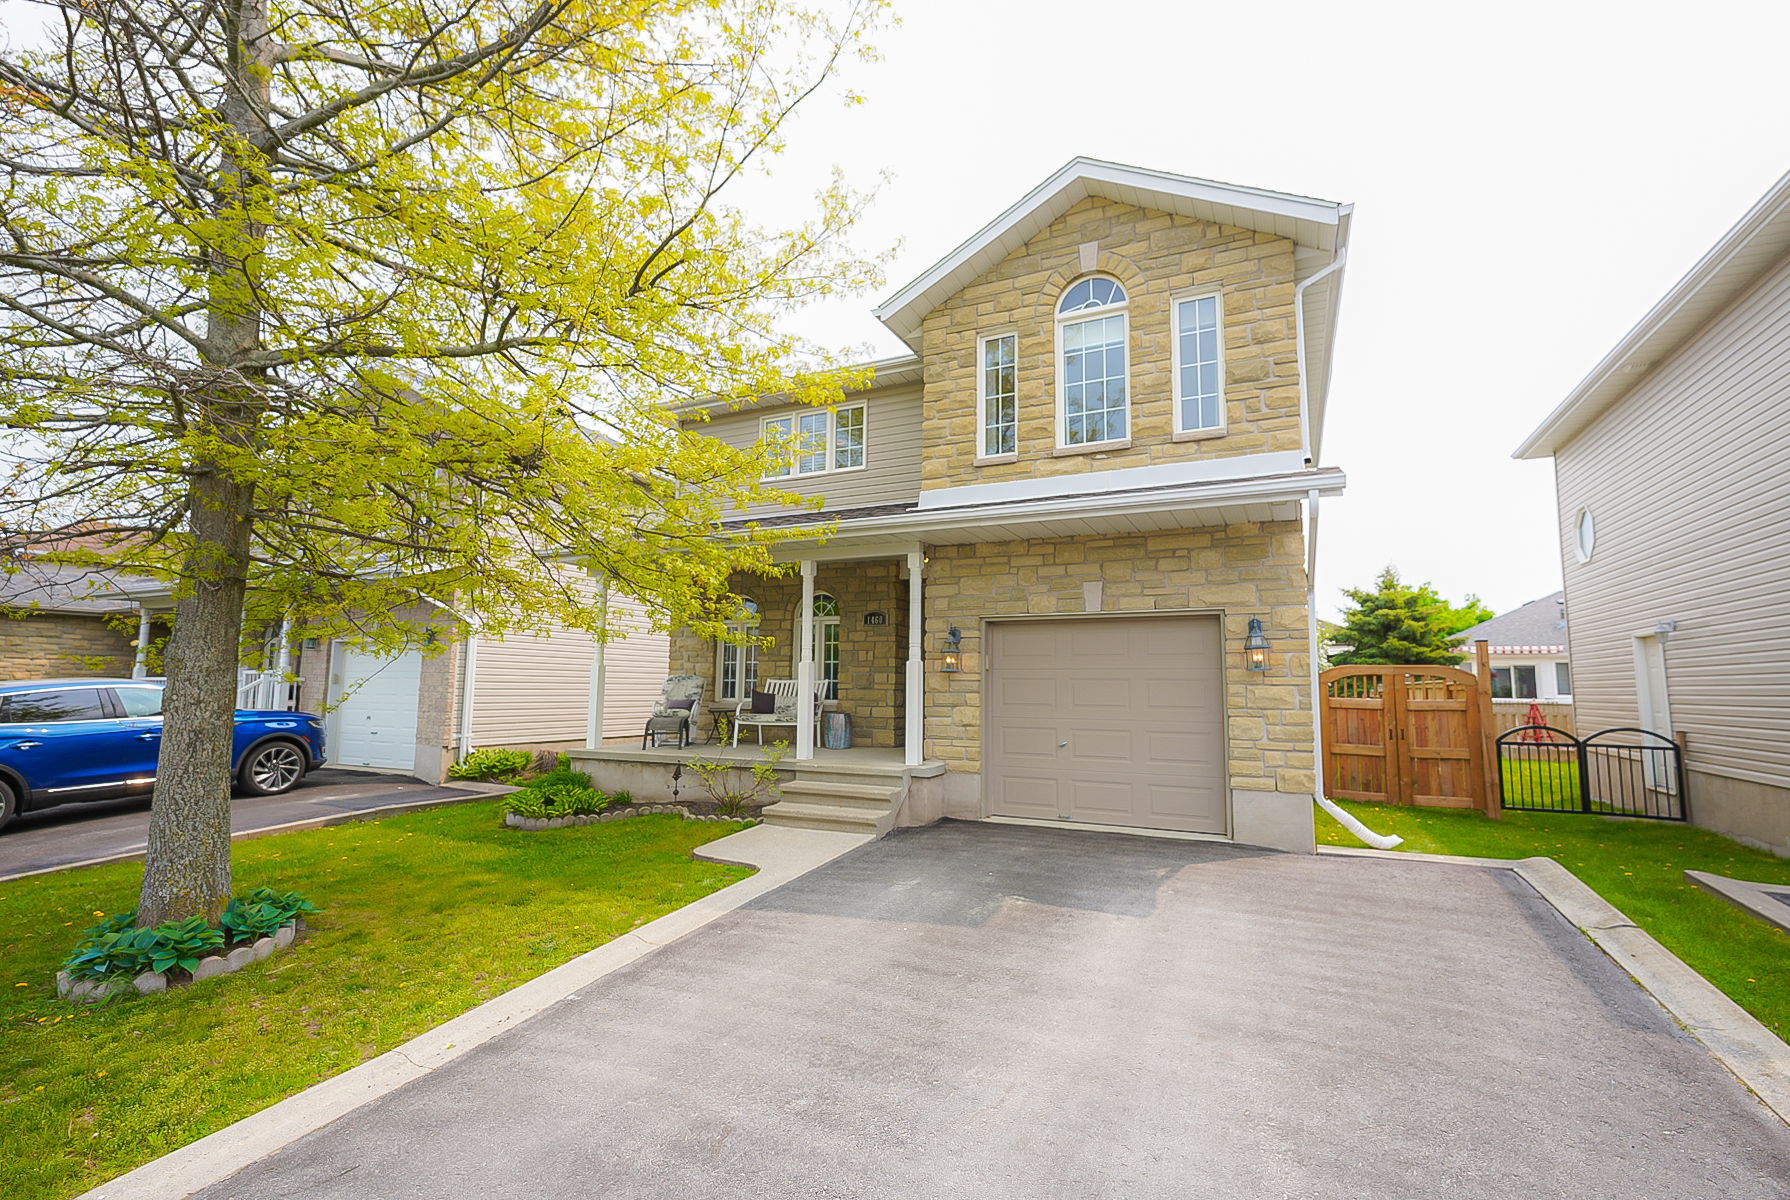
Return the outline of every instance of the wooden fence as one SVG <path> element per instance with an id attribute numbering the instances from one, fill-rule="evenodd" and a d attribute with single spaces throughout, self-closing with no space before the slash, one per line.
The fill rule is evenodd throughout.
<path id="1" fill-rule="evenodd" d="M 1539 709 L 1546 725 L 1567 733 L 1576 733 L 1573 704 L 1569 701 L 1544 701 L 1493 699 L 1492 704 L 1494 727 L 1493 736 L 1530 724 L 1528 717 L 1530 704 L 1535 704 Z"/>

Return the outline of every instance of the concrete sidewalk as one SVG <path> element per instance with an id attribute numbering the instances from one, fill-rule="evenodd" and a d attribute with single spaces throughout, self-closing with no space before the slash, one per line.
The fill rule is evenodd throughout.
<path id="1" fill-rule="evenodd" d="M 1280 855 L 1223 845 L 949 822 L 866 845 L 622 966 L 476 1049 L 435 1066 L 199 1193 L 207 1198 L 616 1197 L 1215 1197 L 1762 1200 L 1786 1195 L 1790 1132 L 1515 871 L 1394 859 Z M 187 1189 L 165 1178 L 159 1191 L 108 1184 L 91 1195 L 178 1197 Z"/>

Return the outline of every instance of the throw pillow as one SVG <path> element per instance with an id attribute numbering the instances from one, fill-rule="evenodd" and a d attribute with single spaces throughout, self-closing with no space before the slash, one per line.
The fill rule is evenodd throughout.
<path id="1" fill-rule="evenodd" d="M 695 702 L 694 699 L 673 699 L 666 703 L 667 710 L 674 710 L 691 711 Z"/>
<path id="2" fill-rule="evenodd" d="M 773 693 L 755 690 L 752 695 L 751 712 L 755 714 L 773 714 L 776 710 L 776 697 Z"/>

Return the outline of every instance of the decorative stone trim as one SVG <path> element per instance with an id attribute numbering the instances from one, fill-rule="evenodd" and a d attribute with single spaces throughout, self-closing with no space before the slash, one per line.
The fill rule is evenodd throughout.
<path id="1" fill-rule="evenodd" d="M 634 805 L 597 814 L 555 818 L 527 818 L 511 812 L 505 815 L 504 824 L 509 827 L 530 831 L 603 823 L 631 817 L 655 814 L 679 815 L 690 820 L 706 822 L 743 821 L 755 823 L 757 818 L 730 817 L 721 815 L 696 815 L 683 805 L 652 804 L 648 805 Z"/>
<path id="2" fill-rule="evenodd" d="M 291 946 L 303 926 L 302 919 L 296 919 L 281 926 L 274 934 L 201 959 L 195 966 L 187 982 L 193 983 L 231 973 L 251 963 L 259 961 Z M 64 970 L 57 973 L 57 993 L 61 999 L 86 1003 L 96 1003 L 133 989 L 140 994 L 164 991 L 171 985 L 180 986 L 179 980 L 170 978 L 170 973 L 146 972 L 132 979 L 75 980 Z"/>

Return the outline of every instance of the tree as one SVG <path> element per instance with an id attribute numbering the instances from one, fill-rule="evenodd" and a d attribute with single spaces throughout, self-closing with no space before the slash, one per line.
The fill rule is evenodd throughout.
<path id="1" fill-rule="evenodd" d="M 177 608 L 165 655 L 165 726 L 138 923 L 218 913 L 230 893 L 228 823 L 231 714 L 244 631 L 289 616 L 295 636 L 343 636 L 392 652 L 423 639 L 393 612 L 422 598 L 446 598 L 494 632 L 564 623 L 606 636 L 603 607 L 565 564 L 590 569 L 651 606 L 659 623 L 724 637 L 732 571 L 771 570 L 771 532 L 719 533 L 735 506 L 778 498 L 760 484 L 772 446 L 737 451 L 680 428 L 667 409 L 674 402 L 775 393 L 827 404 L 860 378 L 778 329 L 792 307 L 875 276 L 841 241 L 862 200 L 836 179 L 788 228 L 757 228 L 732 206 L 738 180 L 781 147 L 785 121 L 862 43 L 880 13 L 878 0 L 859 0 L 840 11 L 799 11 L 771 0 L 45 0 L 61 21 L 50 50 L 0 56 L 0 430 L 10 430 L 0 512 L 9 536 L 52 557 L 172 580 Z"/>
<path id="2" fill-rule="evenodd" d="M 1351 604 L 1330 640 L 1347 649 L 1330 657 L 1334 665 L 1386 664 L 1459 665 L 1466 656 L 1455 648 L 1459 633 L 1495 615 L 1475 595 L 1468 595 L 1461 607 L 1452 606 L 1428 584 L 1413 586 L 1402 583 L 1394 566 L 1383 569 L 1372 589 L 1344 589 Z"/>

